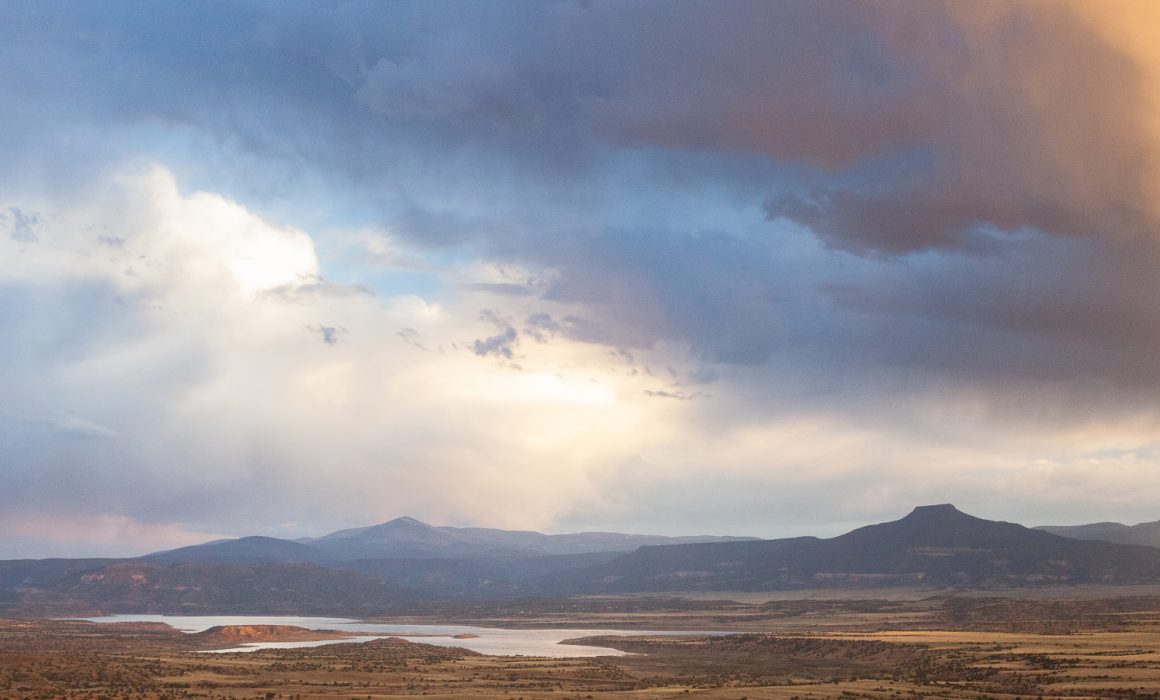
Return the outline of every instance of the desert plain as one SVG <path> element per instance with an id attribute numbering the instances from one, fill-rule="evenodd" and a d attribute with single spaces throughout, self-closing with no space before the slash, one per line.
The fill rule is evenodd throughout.
<path id="1" fill-rule="evenodd" d="M 624 636 L 579 638 L 576 642 L 619 649 L 630 655 L 587 658 L 486 656 L 464 649 L 389 639 L 306 648 L 211 654 L 210 649 L 251 633 L 253 639 L 306 639 L 320 634 L 299 630 L 218 630 L 208 636 L 184 633 L 158 623 L 99 624 L 76 620 L 17 618 L 0 620 L 0 698 L 152 699 L 157 698 L 561 698 L 764 698 L 1160 698 L 1160 591 L 1152 587 L 1096 587 L 1012 591 L 954 592 L 915 589 L 727 596 L 616 596 L 478 604 L 446 604 L 417 612 L 408 622 L 457 622 L 485 626 L 625 629 Z M 690 630 L 687 636 L 648 636 L 648 629 Z"/>

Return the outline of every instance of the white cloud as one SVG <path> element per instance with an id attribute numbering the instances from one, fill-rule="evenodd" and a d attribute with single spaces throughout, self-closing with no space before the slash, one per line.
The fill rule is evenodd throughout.
<path id="1" fill-rule="evenodd" d="M 671 433 L 668 422 L 648 419 L 664 410 L 639 397 L 648 378 L 630 376 L 602 347 L 561 341 L 539 345 L 519 358 L 520 369 L 482 359 L 469 352 L 471 341 L 495 330 L 478 313 L 486 293 L 455 291 L 443 301 L 408 293 L 383 299 L 367 294 L 260 294 L 264 290 L 318 284 L 320 273 L 309 235 L 270 224 L 225 198 L 208 193 L 182 194 L 168 171 L 155 167 L 118 178 L 87 199 L 45 206 L 47 224 L 35 249 L 0 266 L 0 278 L 34 295 L 64 296 L 66 305 L 80 303 L 66 292 L 76 285 L 107 290 L 89 311 L 91 328 L 38 303 L 16 311 L 16 323 L 47 326 L 57 352 L 26 358 L 9 373 L 40 373 L 48 382 L 10 384 L 12 405 L 26 405 L 40 416 L 64 413 L 100 417 L 100 423 L 73 418 L 67 425 L 108 438 L 105 452 L 71 453 L 54 460 L 37 451 L 51 441 L 10 423 L 23 437 L 3 449 L 6 463 L 34 461 L 37 475 L 9 474 L 8 502 L 34 497 L 48 513 L 79 512 L 78 517 L 124 517 L 147 523 L 175 517 L 227 529 L 258 529 L 296 512 L 308 523 L 357 523 L 409 513 L 439 521 L 543 528 L 592 486 L 591 474 Z M 343 328 L 342 343 L 321 343 L 318 328 Z M 426 353 L 399 335 L 406 329 L 422 340 Z"/>

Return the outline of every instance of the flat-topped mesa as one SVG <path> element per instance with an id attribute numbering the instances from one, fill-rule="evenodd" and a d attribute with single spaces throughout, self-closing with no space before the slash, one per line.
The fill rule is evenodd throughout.
<path id="1" fill-rule="evenodd" d="M 966 514 L 956 508 L 953 504 L 947 503 L 917 506 L 905 518 L 918 517 L 943 517 L 955 515 L 962 516 L 966 516 Z"/>
<path id="2" fill-rule="evenodd" d="M 916 506 L 909 514 L 895 522 L 909 526 L 935 527 L 948 527 L 977 526 L 987 524 L 991 522 L 962 512 L 950 503 Z"/>
<path id="3" fill-rule="evenodd" d="M 990 521 L 964 513 L 949 503 L 915 507 L 908 515 L 899 520 L 861 528 L 843 537 L 858 539 L 868 538 L 880 542 L 889 542 L 901 546 L 934 545 L 980 547 L 1007 546 L 1026 541 L 1029 535 L 1036 542 L 1039 537 L 1020 525 L 998 521 Z"/>

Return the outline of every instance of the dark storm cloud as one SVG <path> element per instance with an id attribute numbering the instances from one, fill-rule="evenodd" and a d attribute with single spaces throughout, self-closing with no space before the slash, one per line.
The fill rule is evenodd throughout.
<path id="1" fill-rule="evenodd" d="M 601 329 L 597 323 L 589 319 L 572 314 L 557 318 L 547 313 L 537 313 L 528 316 L 524 323 L 523 333 L 541 343 L 545 343 L 558 336 L 587 343 L 605 343 L 609 341 L 609 335 Z"/>
<path id="2" fill-rule="evenodd" d="M 1153 162 L 1142 71 L 1133 62 L 1092 32 L 1092 27 L 1061 4 L 1025 3 L 957 8 L 965 19 L 960 35 L 942 44 L 917 42 L 892 30 L 885 33 L 892 52 L 921 67 L 890 105 L 865 105 L 883 115 L 926 115 L 902 140 L 896 164 L 857 173 L 857 177 L 769 199 L 766 209 L 771 217 L 786 217 L 811 228 L 832 245 L 857 250 L 900 252 L 930 248 L 970 248 L 983 227 L 1010 233 L 1029 228 L 1064 235 L 1141 235 L 1155 226 L 1142 184 Z M 929 38 L 937 27 L 928 24 L 919 30 Z"/>
<path id="3" fill-rule="evenodd" d="M 827 282 L 819 288 L 839 312 L 854 312 L 851 327 L 879 328 L 886 332 L 863 332 L 862 350 L 936 372 L 999 382 L 1029 379 L 1059 385 L 1097 381 L 1122 390 L 1121 399 L 1150 397 L 1160 384 L 1160 372 L 1150 351 L 1160 342 L 1160 317 L 1153 311 L 1160 285 L 1150 272 L 1160 260 L 1150 241 L 1138 240 L 1113 246 L 1094 238 L 1056 239 L 1038 235 L 1007 246 L 1002 255 L 948 260 L 936 255 L 908 261 L 904 272 L 876 270 L 860 280 Z"/>
<path id="4" fill-rule="evenodd" d="M 839 372 L 928 370 L 969 377 L 996 372 L 1037 381 L 1070 374 L 1121 383 L 1160 384 L 1145 364 L 1160 318 L 1152 303 L 1155 217 L 1142 183 L 1153 164 L 1141 70 L 1061 3 L 915 2 L 880 4 L 834 2 L 632 3 L 119 3 L 111 8 L 84 3 L 9 4 L 0 9 L 0 87 L 18 109 L 0 117 L 0 140 L 13 164 L 1 177 L 16 181 L 70 162 L 67 171 L 146 152 L 180 162 L 209 150 L 233 194 L 284 211 L 315 182 L 413 246 L 464 251 L 555 273 L 541 284 L 491 287 L 489 291 L 584 306 L 585 323 L 546 318 L 522 324 L 537 341 L 556 335 L 628 349 L 682 342 L 709 364 L 835 367 Z M 509 324 L 471 344 L 475 354 L 511 357 L 520 332 Z"/>
<path id="5" fill-rule="evenodd" d="M 492 355 L 510 360 L 514 358 L 514 349 L 518 341 L 518 332 L 513 328 L 508 328 L 502 333 L 482 339 L 475 339 L 472 344 L 472 350 L 475 355 L 482 357 Z"/>
<path id="6" fill-rule="evenodd" d="M 40 223 L 39 216 L 35 214 L 29 214 L 16 207 L 11 207 L 5 212 L 0 212 L 0 227 L 7 227 L 9 237 L 13 240 L 21 242 L 34 242 L 38 240 L 35 229 Z"/>
<path id="7" fill-rule="evenodd" d="M 535 288 L 524 284 L 502 283 L 471 283 L 463 285 L 465 289 L 485 292 L 493 294 L 515 297 L 528 297 L 536 294 Z"/>
<path id="8" fill-rule="evenodd" d="M 330 346 L 337 345 L 348 332 L 346 328 L 325 325 L 320 325 L 308 327 L 307 330 L 315 334 L 319 335 L 323 343 Z"/>
<path id="9" fill-rule="evenodd" d="M 602 310 L 604 318 L 598 327 L 585 329 L 590 340 L 647 347 L 665 338 L 691 338 L 708 340 L 700 346 L 708 360 L 748 365 L 765 361 L 778 345 L 783 304 L 778 291 L 781 272 L 771 263 L 775 258 L 764 242 L 740 239 L 725 233 L 683 234 L 667 231 L 610 230 L 570 244 L 569 258 L 575 261 L 570 271 L 546 291 L 545 298 L 565 302 L 579 302 Z"/>
<path id="10" fill-rule="evenodd" d="M 545 343 L 561 331 L 561 324 L 552 318 L 551 314 L 543 313 L 538 313 L 529 316 L 525 321 L 524 333 L 540 343 Z"/>
<path id="11" fill-rule="evenodd" d="M 474 340 L 471 347 L 473 353 L 480 357 L 493 356 L 509 360 L 515 359 L 515 350 L 518 345 L 519 332 L 495 311 L 486 309 L 480 311 L 479 319 L 499 328 L 499 333 L 486 338 Z"/>

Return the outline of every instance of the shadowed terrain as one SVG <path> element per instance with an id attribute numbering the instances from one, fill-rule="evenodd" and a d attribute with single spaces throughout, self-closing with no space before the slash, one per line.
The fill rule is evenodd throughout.
<path id="1" fill-rule="evenodd" d="M 566 554 L 543 554 L 547 550 L 618 546 L 658 538 L 592 533 L 565 536 L 481 529 L 435 528 L 407 518 L 302 542 L 256 537 L 214 542 L 130 560 L 28 560 L 0 562 L 0 609 L 12 614 L 149 613 L 193 614 L 234 613 L 361 615 L 435 609 L 447 602 L 507 601 L 631 593 L 714 592 L 732 593 L 815 589 L 858 590 L 910 587 L 930 592 L 1091 585 L 1147 585 L 1160 583 L 1160 548 L 1063 537 L 1017 524 L 979 519 L 946 504 L 920 507 L 897 521 L 863 527 L 830 539 L 806 537 L 770 540 L 713 537 L 712 541 L 647 544 L 632 551 L 576 551 Z M 374 551 L 379 557 L 344 559 Z M 383 556 L 384 551 L 410 556 Z"/>

